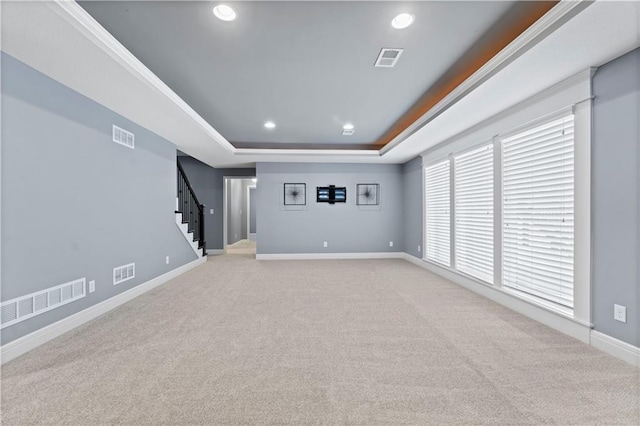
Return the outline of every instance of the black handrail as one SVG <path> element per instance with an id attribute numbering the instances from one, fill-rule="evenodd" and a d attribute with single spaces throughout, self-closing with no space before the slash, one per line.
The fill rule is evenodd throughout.
<path id="1" fill-rule="evenodd" d="M 204 205 L 200 204 L 194 191 L 181 165 L 179 160 L 177 160 L 177 167 L 178 171 L 177 175 L 178 207 L 177 212 L 182 213 L 182 222 L 188 224 L 188 231 L 193 233 L 194 242 L 197 241 L 199 249 L 203 249 L 203 255 L 206 255 L 205 229 L 204 218 Z"/>

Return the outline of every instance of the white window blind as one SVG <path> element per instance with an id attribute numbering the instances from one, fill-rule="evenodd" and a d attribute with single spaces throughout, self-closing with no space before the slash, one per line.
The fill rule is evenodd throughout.
<path id="1" fill-rule="evenodd" d="M 455 267 L 459 271 L 487 282 L 493 284 L 493 264 L 494 260 L 493 241 L 493 187 L 494 176 L 493 171 L 493 143 L 454 157 L 455 215 Z"/>
<path id="2" fill-rule="evenodd" d="M 425 175 L 426 207 L 426 259 L 442 264 L 450 267 L 450 162 L 447 160 L 425 168 Z"/>
<path id="3" fill-rule="evenodd" d="M 502 139 L 503 156 L 503 286 L 572 308 L 573 304 L 574 213 L 574 119 L 570 115 Z"/>

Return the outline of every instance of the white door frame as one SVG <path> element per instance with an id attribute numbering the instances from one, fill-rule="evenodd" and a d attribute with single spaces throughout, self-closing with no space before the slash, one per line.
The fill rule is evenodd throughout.
<path id="1" fill-rule="evenodd" d="M 228 236 L 227 233 L 228 229 L 227 204 L 227 182 L 230 180 L 235 180 L 256 179 L 256 176 L 223 176 L 223 253 L 226 253 L 227 249 Z"/>
<path id="2" fill-rule="evenodd" d="M 247 237 L 250 241 L 250 236 L 251 232 L 250 231 L 251 209 L 250 205 L 251 205 L 250 189 L 256 189 L 256 184 L 254 184 L 247 187 Z M 256 238 L 257 240 L 257 235 Z"/>

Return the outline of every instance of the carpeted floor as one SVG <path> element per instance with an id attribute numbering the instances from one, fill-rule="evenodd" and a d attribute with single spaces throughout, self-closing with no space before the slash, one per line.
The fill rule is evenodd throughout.
<path id="1" fill-rule="evenodd" d="M 4 425 L 58 424 L 77 425 L 112 424 L 368 424 L 580 424 L 640 424 L 640 370 L 515 313 L 402 260 L 304 261 L 257 261 L 250 255 L 212 256 L 207 263 L 113 311 L 7 364 L 2 370 L 2 416 Z"/>
<path id="2" fill-rule="evenodd" d="M 236 243 L 227 246 L 226 254 L 256 254 L 256 241 L 247 239 L 237 241 Z"/>

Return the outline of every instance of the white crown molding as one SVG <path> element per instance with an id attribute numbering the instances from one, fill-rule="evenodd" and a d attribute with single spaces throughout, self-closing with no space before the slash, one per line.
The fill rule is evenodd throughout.
<path id="1" fill-rule="evenodd" d="M 234 155 L 303 155 L 316 157 L 321 156 L 343 156 L 380 157 L 380 150 L 324 150 L 303 149 L 297 150 L 275 149 L 239 149 L 234 146 L 179 96 L 137 58 L 78 4 L 74 1 L 64 0 L 57 0 L 43 3 L 64 19 L 97 47 L 108 55 L 132 75 L 149 87 L 159 92 L 172 102 L 198 124 L 213 141 Z"/>
<path id="2" fill-rule="evenodd" d="M 375 157 L 380 156 L 380 150 L 356 150 L 324 149 L 317 150 L 311 149 L 255 149 L 243 148 L 241 149 L 236 149 L 235 154 L 238 155 L 293 155 L 291 156 L 299 155 L 306 156 L 304 155 L 341 156 L 347 155 L 352 156 L 358 156 Z"/>
<path id="3" fill-rule="evenodd" d="M 403 259 L 405 254 L 401 252 L 373 252 L 371 253 L 306 253 L 272 254 L 256 254 L 256 260 L 324 260 L 357 259 Z"/>
<path id="4" fill-rule="evenodd" d="M 561 26 L 565 20 L 578 13 L 594 2 L 594 0 L 561 0 L 559 3 L 504 48 L 452 91 L 380 150 L 380 155 L 383 156 L 448 109 L 476 88 L 530 49 L 552 32 Z"/>
<path id="5" fill-rule="evenodd" d="M 237 149 L 192 108 L 105 29 L 87 12 L 74 1 L 57 0 L 52 2 L 46 2 L 47 6 L 68 22 L 85 37 L 130 73 L 149 87 L 158 91 L 183 111 L 201 127 L 212 140 L 235 156 L 263 155 L 284 155 L 291 156 L 302 155 L 315 157 L 324 156 L 332 156 L 381 157 L 447 109 L 475 88 L 523 53 L 556 27 L 562 19 L 571 13 L 581 10 L 593 0 L 563 0 L 488 62 L 388 144 L 380 150 L 324 150 L 303 149 L 297 150 L 269 149 Z"/>
<path id="6" fill-rule="evenodd" d="M 228 141 L 194 110 L 179 96 L 130 52 L 75 1 L 61 0 L 43 2 L 56 13 L 63 18 L 97 47 L 103 51 L 130 73 L 148 86 L 160 92 L 182 110 L 202 128 L 214 141 L 231 153 L 235 153 L 236 148 Z"/>
<path id="7" fill-rule="evenodd" d="M 0 364 L 3 364 L 38 347 L 43 344 L 94 319 L 139 296 L 200 265 L 207 261 L 207 257 L 202 257 L 130 289 L 56 322 L 8 343 L 0 347 Z"/>
<path id="8" fill-rule="evenodd" d="M 464 138 L 477 132 L 485 127 L 490 125 L 544 101 L 549 98 L 573 87 L 583 87 L 579 100 L 571 99 L 567 101 L 566 105 L 573 107 L 581 102 L 592 99 L 590 87 L 591 83 L 591 77 L 597 68 L 591 67 L 573 75 L 542 91 L 518 103 L 509 107 L 463 131 L 450 137 L 427 149 L 419 154 L 424 158 L 443 147 Z M 498 134 L 502 137 L 519 129 L 531 126 L 534 122 L 547 120 L 551 116 L 559 113 L 556 111 L 543 116 L 537 114 L 535 119 L 524 123 L 520 123 L 517 127 L 510 127 L 506 129 L 502 129 Z M 567 110 L 566 114 L 572 113 Z M 567 109 L 565 105 L 562 110 Z"/>

